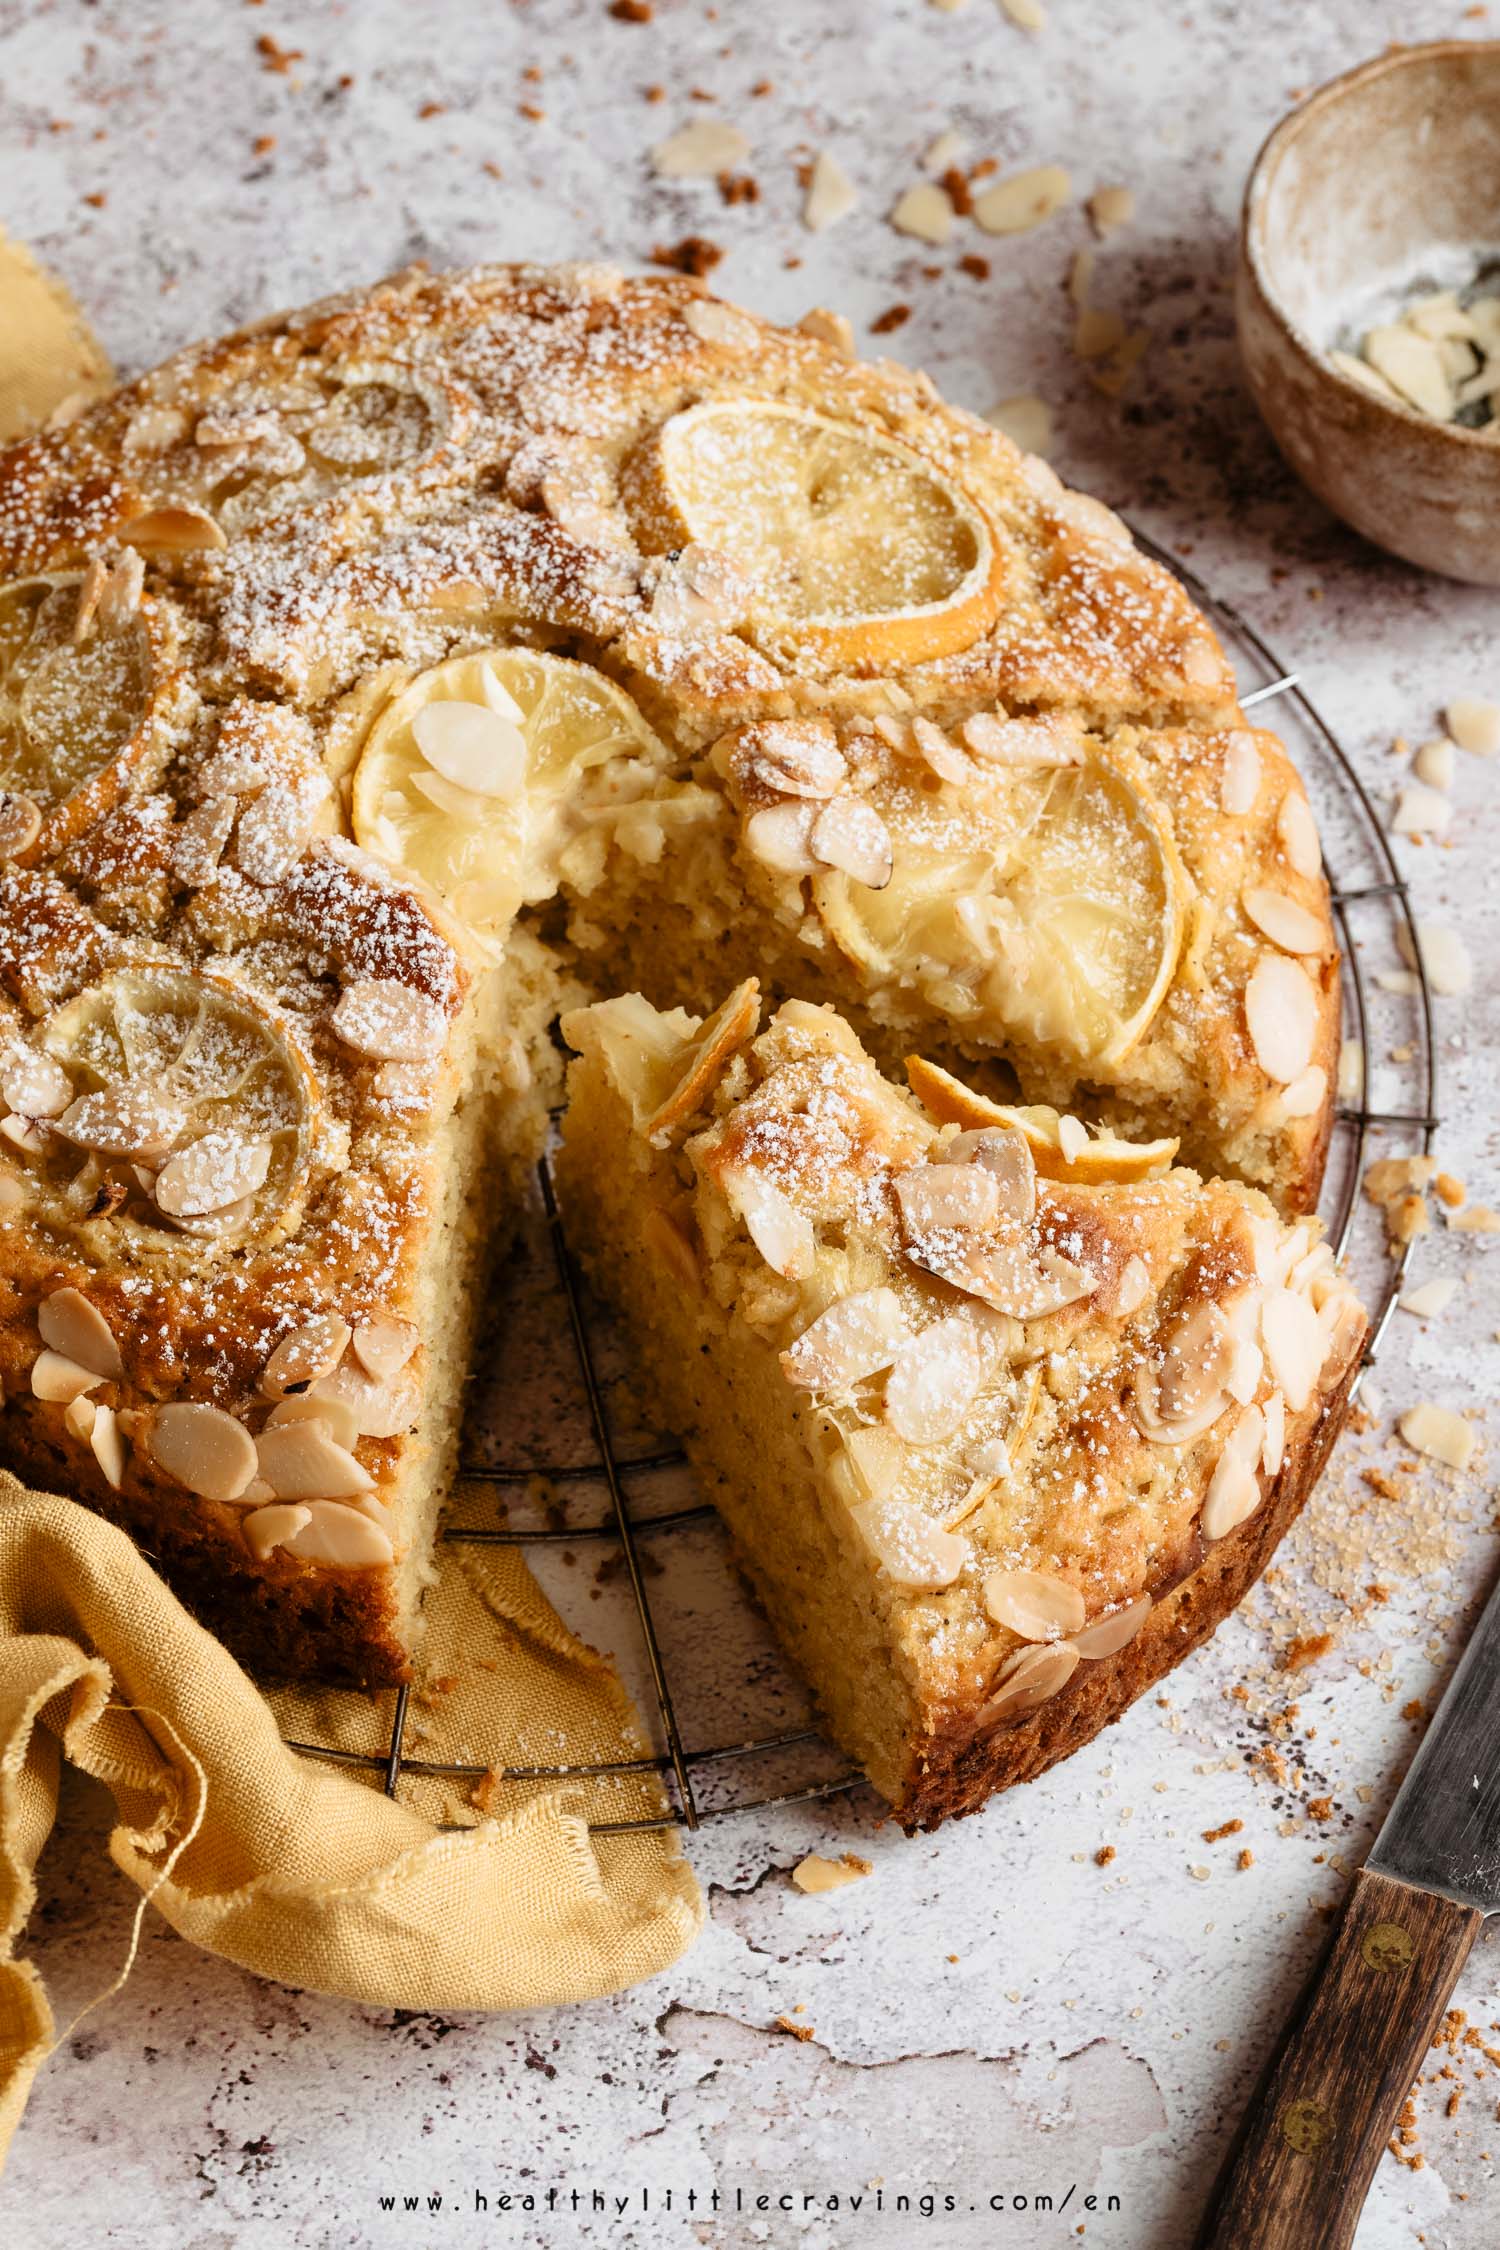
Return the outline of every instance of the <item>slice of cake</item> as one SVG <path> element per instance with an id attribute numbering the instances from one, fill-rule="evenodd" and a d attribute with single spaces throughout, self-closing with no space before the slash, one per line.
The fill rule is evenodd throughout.
<path id="1" fill-rule="evenodd" d="M 834 1010 L 788 1001 L 758 1037 L 759 994 L 750 980 L 705 1022 L 629 995 L 570 1013 L 562 1028 L 576 1050 L 558 1178 L 570 1239 L 623 1320 L 660 1419 L 678 1430 L 790 1655 L 813 1688 L 832 1731 L 912 1830 L 967 1810 L 1075 1749 L 1204 1638 L 1251 1585 L 1305 1499 L 1340 1421 L 1366 1322 L 1314 1220 L 1287 1226 L 1259 1192 L 1172 1168 L 1173 1143 L 1132 1146 L 1052 1111 L 995 1105 L 932 1066 L 913 1066 L 924 1101 L 888 1082 Z"/>

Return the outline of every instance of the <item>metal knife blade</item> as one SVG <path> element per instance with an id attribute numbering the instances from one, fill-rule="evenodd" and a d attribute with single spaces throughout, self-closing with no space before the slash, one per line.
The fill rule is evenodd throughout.
<path id="1" fill-rule="evenodd" d="M 1365 1864 L 1374 1871 L 1488 1913 L 1500 1910 L 1500 1586 L 1497 1582 Z"/>

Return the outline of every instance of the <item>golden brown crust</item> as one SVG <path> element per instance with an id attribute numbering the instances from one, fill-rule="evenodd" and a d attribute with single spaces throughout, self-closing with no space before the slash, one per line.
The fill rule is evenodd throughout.
<path id="1" fill-rule="evenodd" d="M 995 1792 L 1036 1778 L 1125 1714 L 1132 1703 L 1207 1640 L 1259 1579 L 1312 1493 L 1347 1414 L 1349 1394 L 1360 1368 L 1358 1350 L 1314 1426 L 1293 1446 L 1258 1511 L 1231 1536 L 1206 1549 L 1156 1601 L 1140 1633 L 1115 1655 L 1079 1667 L 1065 1687 L 1026 1718 L 984 1732 L 978 1724 L 983 1697 L 937 1715 L 925 1742 L 915 1747 L 909 1783 L 892 1809 L 909 1835 L 976 1811 Z"/>

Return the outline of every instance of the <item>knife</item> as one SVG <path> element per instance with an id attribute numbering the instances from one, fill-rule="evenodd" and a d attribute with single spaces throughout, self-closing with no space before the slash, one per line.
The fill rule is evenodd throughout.
<path id="1" fill-rule="evenodd" d="M 1500 1588 L 1496 1585 L 1330 1939 L 1257 2089 L 1219 2175 L 1195 2250 L 1344 2250 L 1352 2242 L 1368 2186 L 1486 1915 L 1500 1908 L 1500 1757 L 1496 1753 L 1496 1713 L 1500 1698 Z"/>

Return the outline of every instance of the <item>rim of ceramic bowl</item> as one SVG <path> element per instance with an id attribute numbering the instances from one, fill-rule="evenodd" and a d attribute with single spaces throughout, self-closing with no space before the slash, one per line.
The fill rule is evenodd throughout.
<path id="1" fill-rule="evenodd" d="M 1250 168 L 1241 208 L 1241 246 L 1259 297 L 1298 356 L 1346 394 L 1462 450 L 1478 450 L 1493 460 L 1500 454 L 1495 437 L 1461 424 L 1439 422 L 1396 397 L 1388 399 L 1340 370 L 1326 353 L 1315 349 L 1286 308 L 1268 263 L 1265 206 L 1272 178 L 1286 147 L 1314 117 L 1372 81 L 1416 64 L 1479 54 L 1500 57 L 1500 40 L 1443 39 L 1386 51 L 1324 83 L 1277 122 L 1265 137 Z"/>

